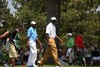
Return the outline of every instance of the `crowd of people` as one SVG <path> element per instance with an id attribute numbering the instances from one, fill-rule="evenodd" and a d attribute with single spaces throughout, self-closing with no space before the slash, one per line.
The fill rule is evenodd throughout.
<path id="1" fill-rule="evenodd" d="M 28 67 L 37 67 L 36 63 L 37 61 L 37 65 L 38 63 L 40 67 L 51 57 L 53 58 L 55 67 L 61 67 L 61 64 L 59 60 L 62 60 L 70 65 L 100 65 L 99 62 L 100 64 L 100 45 L 90 45 L 88 46 L 84 45 L 83 40 L 83 32 L 79 32 L 81 33 L 74 39 L 72 36 L 74 35 L 70 32 L 66 35 L 68 35 L 68 40 L 66 40 L 67 42 L 65 49 L 65 51 L 61 46 L 60 56 L 58 59 L 58 52 L 59 52 L 57 48 L 57 43 L 56 45 L 55 39 L 57 39 L 63 44 L 64 44 L 62 39 L 58 37 L 56 33 L 56 29 L 55 25 L 57 21 L 56 17 L 51 17 L 51 21 L 46 27 L 46 41 L 47 47 L 45 51 L 44 52 L 44 53 L 41 58 L 38 59 L 39 55 L 39 54 L 42 50 L 44 48 L 42 42 L 39 40 L 36 28 L 36 22 L 34 21 L 31 22 L 31 26 L 30 27 L 27 31 L 27 46 L 26 44 L 27 50 L 22 50 L 24 49 L 20 47 L 20 32 L 25 29 L 23 25 L 19 25 L 18 27 L 11 31 L 6 31 L 4 34 L 0 35 L 0 56 L 1 58 L 1 54 L 3 51 L 1 46 L 3 45 L 1 44 L 7 44 L 5 45 L 6 47 L 7 52 L 8 50 L 9 60 L 5 61 L 6 59 L 4 60 L 3 58 L 3 62 L 5 67 L 9 67 L 9 63 L 10 64 L 13 66 L 11 67 L 15 67 L 15 64 L 19 64 L 26 65 Z M 39 49 L 40 50 L 37 50 L 37 46 L 36 48 L 37 42 L 40 44 Z M 17 61 L 17 63 L 14 62 Z M 66 52 L 61 52 L 64 51 Z"/>
<path id="2" fill-rule="evenodd" d="M 72 33 L 68 33 L 67 36 L 68 34 L 68 38 L 66 46 L 61 48 L 62 51 L 60 52 L 62 53 L 60 59 L 67 63 L 69 63 L 69 65 L 86 65 L 84 66 L 89 65 L 100 65 L 100 45 L 98 44 L 99 45 L 92 43 L 88 44 L 88 45 L 83 43 L 83 37 L 82 39 L 83 35 L 83 34 L 81 31 L 78 36 L 74 39 L 72 35 Z"/>

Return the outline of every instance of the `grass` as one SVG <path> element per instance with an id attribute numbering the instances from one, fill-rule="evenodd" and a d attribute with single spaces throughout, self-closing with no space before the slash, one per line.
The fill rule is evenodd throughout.
<path id="1" fill-rule="evenodd" d="M 100 66 L 61 66 L 64 67 L 100 67 Z M 52 65 L 44 65 L 41 67 L 55 67 Z M 17 67 L 27 67 L 25 66 L 14 66 Z M 0 66 L 0 67 L 4 67 L 5 66 Z M 39 67 L 38 64 L 37 67 Z M 11 67 L 11 66 L 10 65 L 10 67 Z"/>

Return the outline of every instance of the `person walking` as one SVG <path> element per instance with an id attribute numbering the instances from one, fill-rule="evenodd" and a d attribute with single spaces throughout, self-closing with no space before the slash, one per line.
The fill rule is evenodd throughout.
<path id="1" fill-rule="evenodd" d="M 74 40 L 72 36 L 72 33 L 68 33 L 67 36 L 68 34 L 67 46 L 66 44 L 67 48 L 67 53 L 66 54 L 68 61 L 69 65 L 70 65 L 74 62 L 72 62 L 74 59 L 74 52 L 73 54 L 74 50 L 73 52 L 74 48 L 73 49 L 74 45 Z"/>
<path id="2" fill-rule="evenodd" d="M 27 46 L 29 46 L 30 50 L 29 56 L 28 59 L 27 67 L 37 67 L 35 63 L 35 62 L 37 58 L 37 54 L 36 41 L 38 41 L 40 45 L 40 48 L 42 48 L 42 44 L 38 38 L 37 32 L 36 29 L 36 22 L 34 21 L 31 22 L 31 27 L 28 29 L 27 34 L 28 39 L 27 42 Z"/>
<path id="3" fill-rule="evenodd" d="M 84 53 L 84 49 L 83 38 L 83 32 L 80 32 L 78 36 L 76 37 L 75 42 L 77 47 L 78 55 L 78 64 L 81 65 L 83 64 Z"/>
<path id="4" fill-rule="evenodd" d="M 10 62 L 12 65 L 12 67 L 15 67 L 15 60 L 18 56 L 17 51 L 17 49 L 20 49 L 19 41 L 20 43 L 19 39 L 20 41 L 19 32 L 23 30 L 23 25 L 19 25 L 18 27 L 14 29 L 10 32 L 11 31 L 7 31 L 2 35 L 0 37 L 1 39 L 6 37 L 9 36 L 8 39 L 9 37 L 9 45 L 10 43 L 9 48 L 9 56 L 10 60 L 6 63 L 4 65 L 5 67 L 9 67 Z M 17 48 L 17 46 L 18 46 L 18 47 Z"/>
<path id="5" fill-rule="evenodd" d="M 48 58 L 49 60 L 50 56 L 53 58 L 54 62 L 56 67 L 61 67 L 61 65 L 58 59 L 58 54 L 56 45 L 55 40 L 56 37 L 60 42 L 64 43 L 62 42 L 64 41 L 60 39 L 56 34 L 56 29 L 55 24 L 57 21 L 56 17 L 52 17 L 51 20 L 51 22 L 47 25 L 46 30 L 46 36 L 47 40 L 46 38 L 47 42 L 47 47 L 46 51 L 44 55 L 41 59 L 41 60 L 38 61 L 39 66 L 40 65 L 43 65 L 47 60 Z"/>

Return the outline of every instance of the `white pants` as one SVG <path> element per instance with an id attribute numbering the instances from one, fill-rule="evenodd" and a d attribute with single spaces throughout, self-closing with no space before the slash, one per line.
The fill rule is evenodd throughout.
<path id="1" fill-rule="evenodd" d="M 36 42 L 35 42 L 32 40 L 29 41 L 30 53 L 28 59 L 27 67 L 28 66 L 32 66 L 37 67 L 35 63 L 35 62 L 37 58 L 37 53 Z"/>
<path id="2" fill-rule="evenodd" d="M 67 56 L 69 59 L 69 63 L 72 63 L 72 61 L 74 58 L 74 54 L 72 48 L 68 48 L 67 52 Z"/>
<path id="3" fill-rule="evenodd" d="M 67 52 L 67 56 L 71 56 L 70 55 L 72 51 L 72 48 L 68 48 Z"/>

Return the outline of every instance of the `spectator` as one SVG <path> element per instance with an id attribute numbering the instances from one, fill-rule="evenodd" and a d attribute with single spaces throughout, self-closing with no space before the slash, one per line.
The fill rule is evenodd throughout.
<path id="1" fill-rule="evenodd" d="M 66 54 L 68 61 L 69 65 L 70 65 L 74 62 L 72 62 L 74 59 L 74 53 L 73 52 L 74 48 L 73 50 L 74 44 L 74 39 L 72 37 L 72 33 L 68 33 L 67 36 L 68 34 L 67 46 L 66 44 L 67 48 L 67 53 Z"/>
<path id="2" fill-rule="evenodd" d="M 76 37 L 75 42 L 77 46 L 78 56 L 78 63 L 79 65 L 83 65 L 84 52 L 84 48 L 83 39 L 83 32 L 80 32 L 78 36 Z"/>
<path id="3" fill-rule="evenodd" d="M 92 51 L 92 55 L 93 65 L 99 65 L 100 59 L 100 51 L 98 47 L 98 45 L 94 45 L 94 50 Z"/>
<path id="4" fill-rule="evenodd" d="M 92 56 L 91 55 L 91 46 L 86 45 L 88 46 L 84 47 L 84 53 L 86 61 L 86 65 L 91 65 Z"/>
<path id="5" fill-rule="evenodd" d="M 23 25 L 19 25 L 19 26 L 12 31 L 13 32 L 8 31 L 4 33 L 4 34 L 0 36 L 0 40 L 1 39 L 6 37 L 7 38 L 9 38 L 9 44 L 10 42 L 9 51 L 9 56 L 10 60 L 6 63 L 4 65 L 5 67 L 9 67 L 9 65 L 7 65 L 11 63 L 12 65 L 12 67 L 15 67 L 15 59 L 18 57 L 17 50 L 15 50 L 20 48 L 18 47 L 17 49 L 17 44 L 19 47 L 19 41 L 20 37 L 19 36 L 19 32 L 23 30 Z M 6 36 L 10 36 L 8 37 Z"/>

